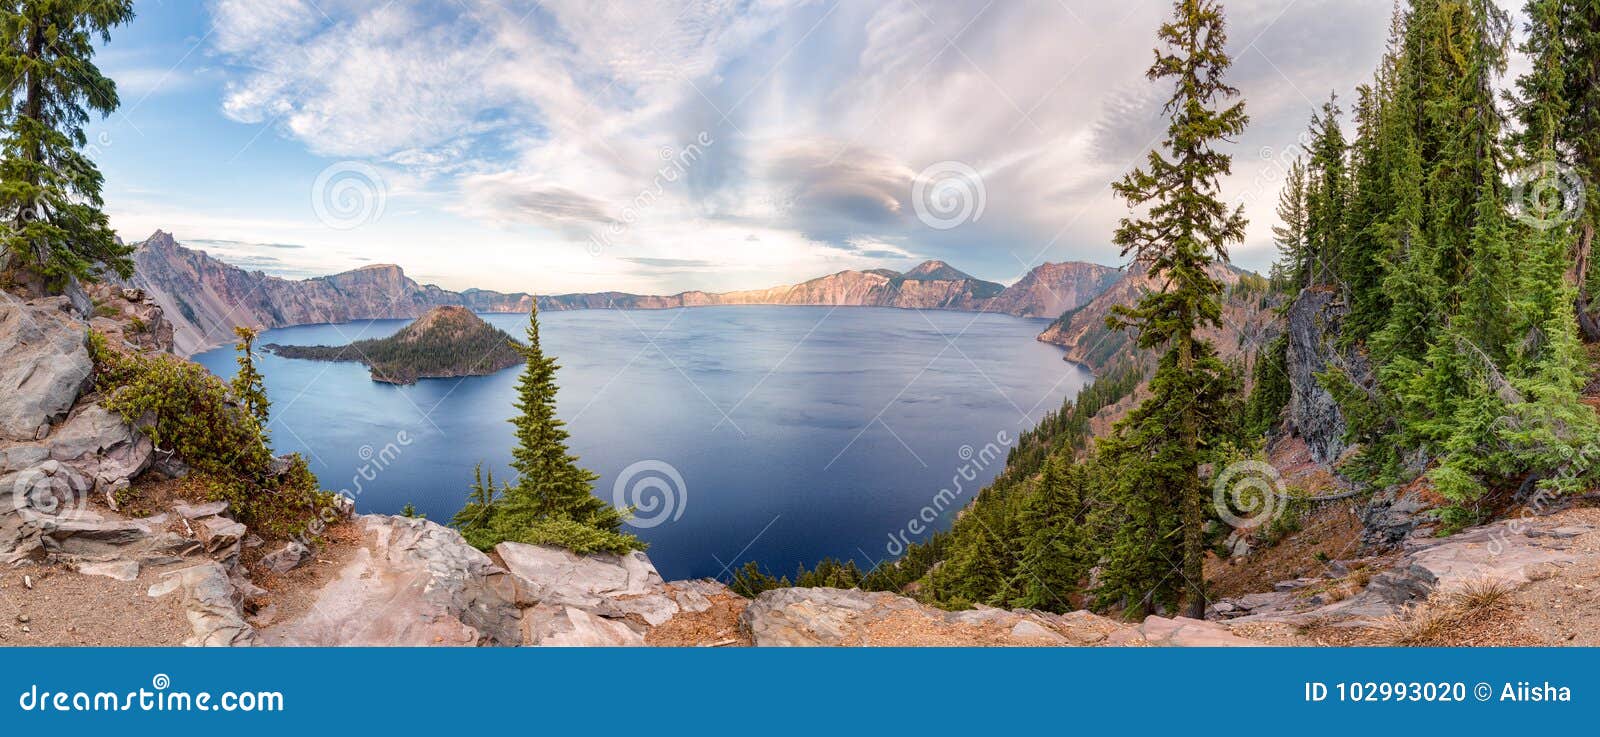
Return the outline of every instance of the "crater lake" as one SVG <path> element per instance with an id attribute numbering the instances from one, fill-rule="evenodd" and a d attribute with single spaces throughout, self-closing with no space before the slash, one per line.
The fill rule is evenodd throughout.
<path id="1" fill-rule="evenodd" d="M 630 531 L 650 543 L 649 555 L 666 579 L 721 577 L 752 559 L 780 576 L 827 556 L 854 559 L 864 570 L 897 554 L 898 540 L 917 540 L 948 526 L 957 511 L 999 472 L 1015 439 L 1093 378 L 1088 371 L 1063 360 L 1061 349 L 1034 340 L 1049 321 L 990 314 L 853 307 L 733 306 L 653 311 L 600 310 L 540 313 L 542 345 L 560 363 L 558 409 L 581 465 L 599 474 L 596 496 L 639 508 Z M 465 500 L 476 463 L 508 482 L 517 366 L 489 376 L 425 380 L 402 386 L 373 382 L 362 364 L 289 359 L 263 352 L 258 359 L 272 404 L 271 441 L 277 453 L 302 453 L 325 488 L 352 495 L 360 512 L 398 513 L 406 504 L 446 525 Z M 258 344 L 336 345 L 393 334 L 410 320 L 375 320 L 265 330 Z M 194 359 L 225 379 L 237 370 L 232 346 L 197 354 Z M 521 340 L 527 314 L 485 314 L 484 319 Z"/>

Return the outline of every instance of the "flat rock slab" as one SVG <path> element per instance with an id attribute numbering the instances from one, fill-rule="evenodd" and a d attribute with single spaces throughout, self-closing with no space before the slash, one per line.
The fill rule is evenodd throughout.
<path id="1" fill-rule="evenodd" d="M 466 544 L 457 532 L 425 520 L 376 515 L 358 517 L 362 545 L 333 579 L 315 593 L 311 607 L 299 616 L 261 631 L 263 644 L 302 646 L 446 646 L 513 645 L 521 643 L 521 613 L 513 602 L 511 581 L 486 555 Z"/>
<path id="2" fill-rule="evenodd" d="M 986 608 L 959 612 L 942 611 L 892 593 L 822 588 L 788 588 L 762 592 L 740 616 L 739 624 L 757 646 L 1066 646 L 1091 644 L 1105 636 L 1098 632 L 1081 637 L 1078 629 L 1070 639 L 1058 625 L 1056 615 Z M 1106 620 L 1108 630 L 1118 627 Z"/>
<path id="3" fill-rule="evenodd" d="M 641 647 L 646 645 L 643 635 L 623 622 L 598 616 L 576 607 L 553 605 L 539 605 L 524 612 L 524 639 L 526 644 L 533 646 L 560 647 Z"/>
<path id="4" fill-rule="evenodd" d="M 1256 647 L 1262 644 L 1233 634 L 1227 627 L 1216 623 L 1182 617 L 1167 618 L 1151 615 L 1137 628 L 1120 631 L 1109 636 L 1106 644 L 1116 646 L 1177 647 Z"/>

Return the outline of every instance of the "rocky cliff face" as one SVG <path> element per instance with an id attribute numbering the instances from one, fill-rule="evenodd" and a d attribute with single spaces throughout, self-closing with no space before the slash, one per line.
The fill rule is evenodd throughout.
<path id="1" fill-rule="evenodd" d="M 1336 292 L 1329 290 L 1304 290 L 1289 307 L 1287 325 L 1288 342 L 1286 364 L 1292 389 L 1288 417 L 1288 429 L 1305 440 L 1315 462 L 1327 466 L 1337 460 L 1347 449 L 1345 420 L 1334 398 L 1321 384 L 1318 375 L 1331 369 L 1343 369 L 1357 382 L 1370 383 L 1372 371 L 1367 359 L 1358 351 L 1340 348 L 1343 323 L 1349 309 Z"/>
<path id="2" fill-rule="evenodd" d="M 162 308 L 173 325 L 175 351 L 185 356 L 230 341 L 234 326 L 277 327 L 368 319 L 417 317 L 436 305 L 464 305 L 463 295 L 409 279 L 396 265 L 377 265 L 335 275 L 297 281 L 278 278 L 233 267 L 200 252 L 182 247 L 168 234 L 159 231 L 136 249 L 134 285 L 147 291 Z M 473 310 L 487 312 L 525 310 L 529 297 L 478 291 L 472 294 Z"/>
<path id="3" fill-rule="evenodd" d="M 1090 302 L 1115 286 L 1125 276 L 1120 269 L 1083 262 L 1043 263 L 993 299 L 986 309 L 1020 316 L 1057 318 L 1067 311 L 1076 309 Z"/>
<path id="4" fill-rule="evenodd" d="M 414 318 L 438 306 L 462 306 L 477 312 L 528 312 L 536 297 L 526 293 L 511 294 L 475 289 L 456 292 L 415 282 L 395 265 L 375 265 L 335 275 L 295 281 L 246 271 L 179 245 L 171 235 L 159 231 L 136 249 L 136 273 L 131 285 L 147 291 L 164 310 L 172 326 L 176 353 L 188 355 L 229 342 L 234 326 L 277 327 L 367 319 Z M 694 291 L 662 296 L 608 292 L 538 296 L 540 310 L 611 309 L 665 309 L 719 305 L 838 305 L 1001 312 L 1021 316 L 1053 316 L 1091 300 L 1120 279 L 1120 271 L 1086 263 L 1043 264 L 1010 288 L 971 277 L 941 261 L 929 261 L 903 274 L 889 270 L 845 271 L 792 285 L 721 293 Z"/>
<path id="5" fill-rule="evenodd" d="M 1136 332 L 1112 330 L 1106 327 L 1106 319 L 1117 306 L 1133 306 L 1146 294 L 1161 287 L 1142 267 L 1133 266 L 1124 277 L 1112 283 L 1088 302 L 1064 314 L 1039 335 L 1039 340 L 1067 348 L 1066 359 L 1099 371 L 1122 360 L 1142 357 L 1134 344 Z M 1232 266 L 1215 265 L 1210 268 L 1211 274 L 1225 285 L 1222 327 L 1202 329 L 1201 337 L 1210 340 L 1224 359 L 1249 358 L 1282 329 L 1264 290 L 1264 283 L 1253 285 L 1260 278 Z"/>

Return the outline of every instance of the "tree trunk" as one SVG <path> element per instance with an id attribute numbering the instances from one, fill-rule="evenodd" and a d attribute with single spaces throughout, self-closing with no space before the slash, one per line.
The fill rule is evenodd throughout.
<path id="1" fill-rule="evenodd" d="M 1180 430 L 1185 454 L 1185 465 L 1181 503 L 1183 526 L 1183 571 L 1187 592 L 1183 616 L 1203 620 L 1207 604 L 1204 587 L 1203 557 L 1204 553 L 1204 508 L 1198 476 L 1197 454 L 1198 450 L 1198 433 L 1192 404 L 1186 404 L 1182 413 Z M 1187 330 L 1179 336 L 1179 362 L 1183 376 L 1192 378 L 1194 370 L 1193 336 Z"/>
<path id="2" fill-rule="evenodd" d="M 1576 245 L 1572 268 L 1567 279 L 1578 287 L 1574 305 L 1576 317 L 1584 338 L 1588 342 L 1600 341 L 1600 323 L 1590 311 L 1590 298 L 1588 292 L 1588 271 L 1595 233 L 1595 223 L 1591 220 L 1586 220 L 1581 227 L 1578 241 Z"/>
<path id="3" fill-rule="evenodd" d="M 20 115 L 38 123 L 42 118 L 45 92 L 42 76 L 38 68 L 44 53 L 44 26 L 36 11 L 28 17 L 29 28 L 27 49 L 25 50 L 26 95 Z M 14 222 L 15 230 L 20 233 L 30 220 L 44 217 L 39 199 L 36 195 L 32 204 L 19 204 Z M 42 142 L 36 134 L 23 154 L 30 163 L 39 164 L 43 158 Z M 31 258 L 34 266 L 42 267 L 48 254 L 43 246 L 33 243 Z M 35 173 L 30 169 L 26 175 L 26 183 L 36 190 L 40 184 Z M 25 259 L 20 263 L 13 264 L 16 268 L 27 269 L 29 265 Z"/>

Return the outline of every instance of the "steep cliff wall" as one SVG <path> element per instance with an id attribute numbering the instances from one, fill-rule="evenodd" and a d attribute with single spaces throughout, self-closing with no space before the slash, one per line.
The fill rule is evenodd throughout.
<path id="1" fill-rule="evenodd" d="M 1366 358 L 1357 351 L 1340 347 L 1343 323 L 1349 309 L 1335 290 L 1308 290 L 1301 292 L 1288 310 L 1287 325 L 1288 340 L 1286 365 L 1292 390 L 1288 416 L 1290 432 L 1304 438 L 1316 463 L 1329 466 L 1347 450 L 1346 422 L 1334 398 L 1322 384 L 1317 376 L 1333 368 L 1345 369 L 1357 382 L 1370 382 L 1371 368 Z"/>

